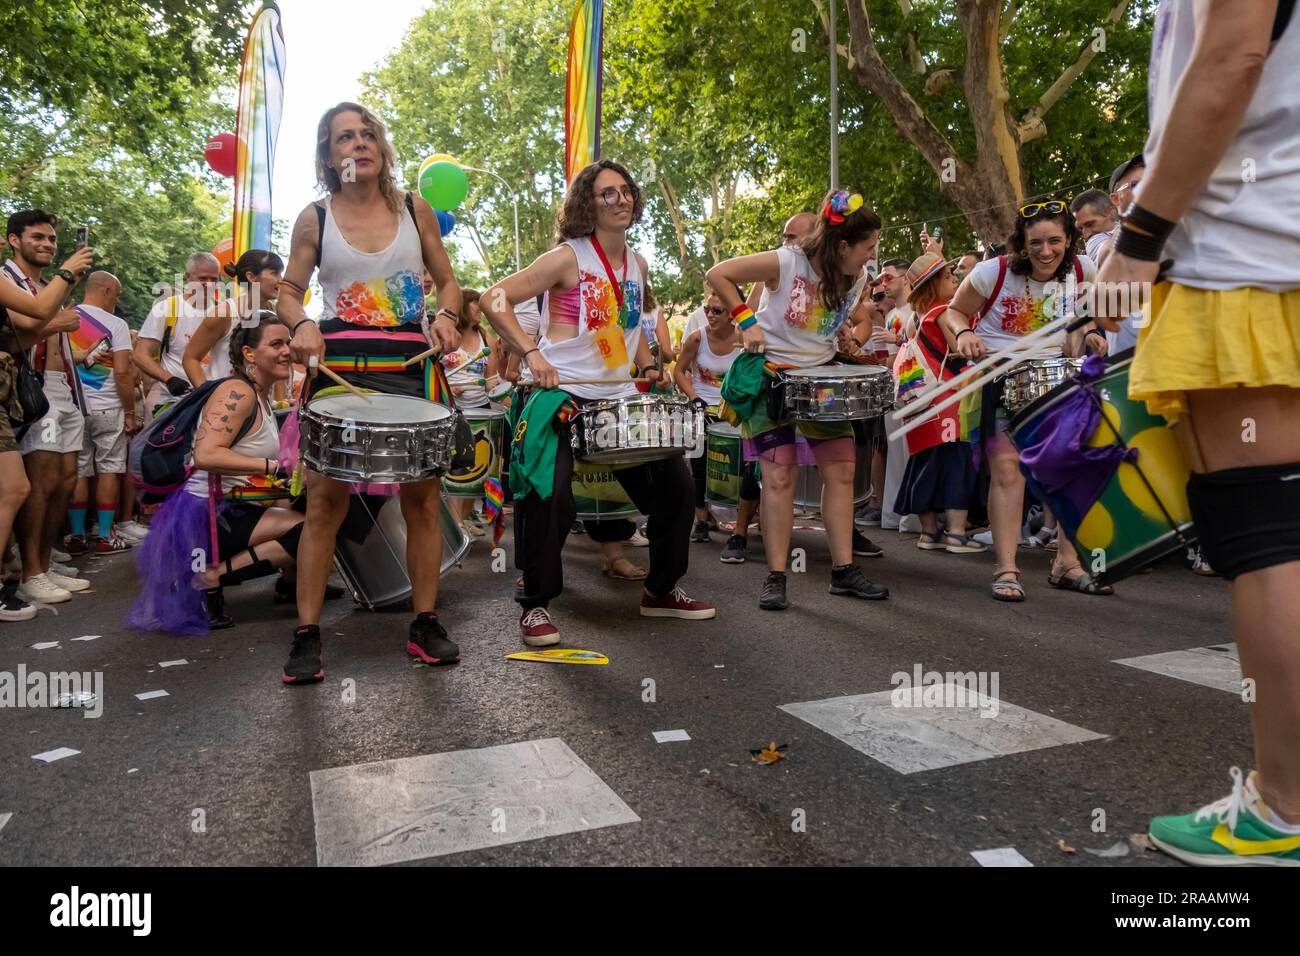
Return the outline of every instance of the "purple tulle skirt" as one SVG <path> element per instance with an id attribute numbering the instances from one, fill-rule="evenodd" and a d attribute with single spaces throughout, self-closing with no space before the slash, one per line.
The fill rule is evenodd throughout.
<path id="1" fill-rule="evenodd" d="M 127 627 L 143 631 L 160 631 L 184 635 L 203 635 L 209 631 L 203 592 L 192 585 L 199 573 L 192 569 L 213 560 L 211 536 L 210 502 L 180 489 L 166 499 L 151 522 L 149 533 L 140 546 L 137 558 L 141 592 L 126 616 Z M 196 561 L 196 549 L 201 551 L 204 562 Z"/>

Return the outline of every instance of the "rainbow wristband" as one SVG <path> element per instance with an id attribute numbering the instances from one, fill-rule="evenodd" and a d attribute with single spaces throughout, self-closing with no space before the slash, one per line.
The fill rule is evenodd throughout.
<path id="1" fill-rule="evenodd" d="M 757 322 L 756 317 L 752 311 L 745 303 L 732 310 L 732 317 L 736 322 L 738 328 L 742 331 L 746 330 Z"/>

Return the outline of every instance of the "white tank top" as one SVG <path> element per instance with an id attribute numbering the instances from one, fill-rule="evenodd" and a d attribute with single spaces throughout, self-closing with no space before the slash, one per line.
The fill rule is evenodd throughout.
<path id="1" fill-rule="evenodd" d="M 1261 77 L 1236 134 L 1205 187 L 1169 238 L 1162 257 L 1175 260 L 1169 276 L 1174 282 L 1198 288 L 1225 290 L 1250 286 L 1277 293 L 1300 288 L 1300 85 L 1300 9 L 1294 10 L 1290 22 L 1267 56 Z M 1177 88 L 1189 62 L 1196 37 L 1194 4 L 1181 0 L 1164 0 L 1155 21 L 1149 76 L 1149 136 L 1144 152 L 1150 162 L 1163 132 Z M 1225 25 L 1213 20 L 1208 29 L 1225 29 Z M 1141 203 L 1141 185 L 1137 186 L 1137 201 Z"/>
<path id="2" fill-rule="evenodd" d="M 230 446 L 233 451 L 252 458 L 268 458 L 274 464 L 278 457 L 280 444 L 277 421 L 268 404 L 259 397 L 257 401 L 259 420 L 256 426 L 239 440 Z M 195 468 L 186 485 L 186 492 L 201 498 L 209 498 L 209 472 Z M 248 486 L 251 482 L 249 476 L 221 476 L 222 494 L 228 496 L 233 488 Z"/>
<path id="3" fill-rule="evenodd" d="M 411 215 L 404 205 L 401 210 L 396 237 L 386 249 L 371 254 L 353 248 L 342 235 L 332 214 L 331 198 L 324 199 L 326 213 L 318 278 L 322 291 L 324 320 L 336 318 L 358 326 L 392 327 L 408 323 L 419 324 L 424 315 L 424 299 L 422 287 L 423 257 L 418 231 Z"/>
<path id="4" fill-rule="evenodd" d="M 630 369 L 641 334 L 640 316 L 643 292 L 643 282 L 637 257 L 631 246 L 626 246 L 626 271 L 616 262 L 609 263 L 622 287 L 624 298 L 621 315 L 614 288 L 590 237 L 565 240 L 577 257 L 579 284 L 576 288 L 554 296 L 547 292 L 542 306 L 539 345 L 543 355 L 559 372 L 560 379 L 616 379 L 618 384 L 566 386 L 564 390 L 577 397 L 588 399 L 608 399 L 638 395 L 635 384 L 630 381 Z M 575 323 L 579 334 L 573 339 L 552 341 L 548 336 L 551 325 L 557 322 Z"/>
<path id="5" fill-rule="evenodd" d="M 711 406 L 717 405 L 721 399 L 720 389 L 724 378 L 735 358 L 743 351 L 738 340 L 732 351 L 721 357 L 711 350 L 707 329 L 700 329 L 698 333 L 700 341 L 692 372 L 693 385 L 697 395 Z"/>
<path id="6" fill-rule="evenodd" d="M 465 364 L 471 355 L 481 351 L 484 343 L 482 333 L 476 330 L 479 346 L 471 351 L 459 348 L 441 359 L 448 378 L 448 384 L 454 387 L 464 386 L 465 390 L 456 396 L 456 405 L 464 408 L 485 406 L 489 404 L 486 387 L 479 381 L 486 378 L 489 356 L 480 356 L 472 362 Z"/>
<path id="7" fill-rule="evenodd" d="M 768 359 L 779 364 L 805 368 L 826 364 L 834 357 L 836 334 L 845 321 L 849 310 L 859 297 L 867 276 L 860 277 L 846 294 L 839 309 L 833 313 L 826 309 L 819 298 L 819 281 L 802 249 L 784 246 L 776 250 L 780 266 L 779 284 L 767 297 L 756 315 L 764 334 Z"/>

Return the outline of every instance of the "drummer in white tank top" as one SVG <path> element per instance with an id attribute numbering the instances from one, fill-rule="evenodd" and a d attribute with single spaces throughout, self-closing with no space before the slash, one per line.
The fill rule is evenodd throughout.
<path id="1" fill-rule="evenodd" d="M 651 382 L 658 379 L 640 324 L 646 270 L 645 260 L 626 244 L 626 231 L 640 218 L 644 200 L 626 168 L 602 159 L 581 170 L 570 183 L 559 225 L 562 243 L 482 295 L 482 309 L 504 344 L 523 357 L 541 391 L 561 387 L 577 401 L 628 398 L 639 395 L 630 375 L 633 360 Z M 689 598 L 678 585 L 688 563 L 692 481 L 683 459 L 674 457 L 615 471 L 615 475 L 639 509 L 648 515 L 650 566 L 640 607 L 641 616 L 701 619 L 715 616 L 713 606 Z M 523 571 L 521 637 L 529 646 L 549 646 L 560 642 L 546 605 L 563 592 L 561 552 L 575 513 L 571 484 L 572 461 L 567 428 L 559 424 L 551 494 L 546 498 L 531 490 L 516 501 L 516 560 Z M 545 292 L 538 345 L 533 345 L 516 318 L 513 306 Z M 599 384 L 559 385 L 577 379 L 599 379 Z"/>

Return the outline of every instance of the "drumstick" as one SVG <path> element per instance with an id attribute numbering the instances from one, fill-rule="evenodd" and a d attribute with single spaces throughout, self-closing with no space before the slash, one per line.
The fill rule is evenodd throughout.
<path id="1" fill-rule="evenodd" d="M 403 364 L 404 368 L 440 354 L 440 346 L 435 346 L 407 360 Z M 480 358 L 491 354 L 490 346 L 485 345 L 479 352 L 468 358 L 459 367 L 466 365 L 475 361 Z"/>
<path id="2" fill-rule="evenodd" d="M 1014 344 L 985 355 L 983 359 L 946 381 L 937 382 L 921 393 L 905 406 L 893 412 L 894 421 L 901 421 L 926 407 L 936 395 L 942 394 L 954 386 L 970 380 L 981 372 L 1011 355 L 1040 345 L 1046 339 L 1060 331 L 1060 325 L 1064 319 L 1058 319 L 1016 340 Z M 996 373 L 984 373 L 980 376 L 983 380 Z M 1000 370 L 995 375 L 1002 375 Z"/>
<path id="3" fill-rule="evenodd" d="M 888 436 L 892 441 L 900 438 L 924 424 L 934 421 L 939 412 L 958 402 L 966 395 L 985 387 L 989 378 L 994 377 L 992 373 L 969 384 L 934 407 L 925 409 L 933 414 L 914 418 L 901 428 Z M 1046 349 L 1040 350 L 1028 349 L 1013 361 L 1012 366 L 1029 359 L 1047 355 Z M 999 369 L 998 373 L 1003 373 L 1005 369 Z"/>
<path id="4" fill-rule="evenodd" d="M 359 390 L 335 372 L 326 366 L 319 364 L 317 357 L 313 355 L 308 362 L 309 368 L 312 368 L 324 374 L 338 385 L 345 388 L 354 395 L 367 401 L 370 400 L 369 396 Z"/>
<path id="5" fill-rule="evenodd" d="M 556 383 L 559 386 L 572 385 L 613 385 L 629 383 L 634 384 L 650 382 L 645 378 L 630 378 L 628 379 L 588 379 L 562 380 Z"/>

